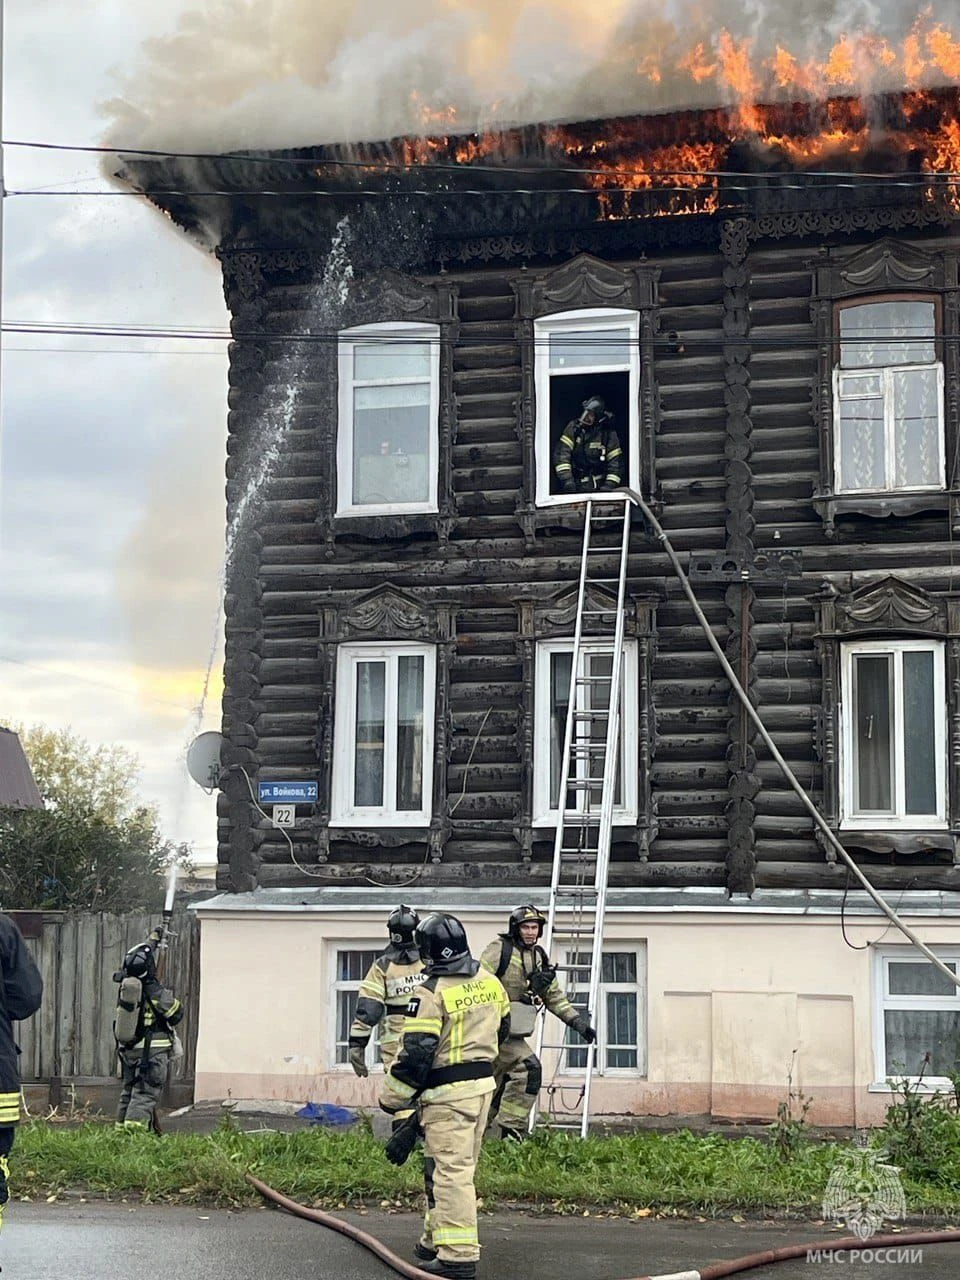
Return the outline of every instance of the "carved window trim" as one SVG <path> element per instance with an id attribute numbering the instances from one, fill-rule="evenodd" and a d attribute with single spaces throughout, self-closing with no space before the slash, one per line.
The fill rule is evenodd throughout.
<path id="1" fill-rule="evenodd" d="M 338 332 L 363 326 L 408 323 L 438 326 L 438 382 L 436 510 L 426 512 L 376 513 L 367 514 L 354 510 L 338 512 L 339 344 L 319 343 L 317 381 L 323 389 L 317 420 L 321 456 L 328 461 L 320 495 L 318 525 L 331 554 L 338 535 L 377 539 L 402 539 L 418 533 L 434 533 L 445 549 L 457 517 L 453 477 L 453 449 L 456 431 L 456 415 L 453 385 L 453 352 L 459 333 L 457 310 L 458 287 L 444 279 L 434 284 L 388 269 L 353 283 L 336 316 Z"/>
<path id="2" fill-rule="evenodd" d="M 656 435 L 659 423 L 659 398 L 655 378 L 655 342 L 659 327 L 659 269 L 644 263 L 623 269 L 584 252 L 562 265 L 547 272 L 529 273 L 524 267 L 511 284 L 516 298 L 515 332 L 521 355 L 521 393 L 517 411 L 517 431 L 522 447 L 522 485 L 516 517 L 530 548 L 539 527 L 552 526 L 565 519 L 576 519 L 578 512 L 563 514 L 563 501 L 538 505 L 535 322 L 562 313 L 596 310 L 637 312 L 639 365 L 636 454 L 637 480 L 640 490 L 650 496 L 656 489 Z"/>
<path id="3" fill-rule="evenodd" d="M 317 742 L 319 793 L 317 823 L 320 862 L 328 858 L 331 839 L 363 847 L 392 847 L 413 843 L 427 844 L 432 861 L 439 862 L 451 828 L 447 814 L 447 763 L 452 737 L 450 702 L 450 671 L 456 644 L 456 606 L 448 603 L 434 603 L 387 583 L 377 589 L 334 598 L 322 604 L 319 611 L 319 654 L 321 670 L 321 688 Z M 337 692 L 338 652 L 341 645 L 367 642 L 386 645 L 406 642 L 432 646 L 436 653 L 430 821 L 416 826 L 372 822 L 346 827 L 331 825 Z"/>
<path id="4" fill-rule="evenodd" d="M 556 823 L 544 827 L 534 824 L 534 791 L 537 655 L 538 644 L 545 641 L 570 639 L 574 634 L 578 594 L 576 587 L 559 591 L 549 597 L 524 599 L 518 603 L 518 652 L 521 659 L 522 694 L 518 738 L 521 761 L 521 790 L 519 820 L 515 832 L 524 862 L 531 861 L 533 840 L 550 839 Z M 614 830 L 617 842 L 635 844 L 640 860 L 646 860 L 657 831 L 655 805 L 652 795 L 651 776 L 655 747 L 655 712 L 653 700 L 653 664 L 656 648 L 656 596 L 638 595 L 627 597 L 623 636 L 636 646 L 636 745 L 636 821 Z M 616 597 L 602 587 L 588 587 L 586 611 L 615 610 Z M 601 631 L 585 618 L 582 632 L 586 640 L 600 636 Z"/>
<path id="5" fill-rule="evenodd" d="M 337 508 L 335 518 L 429 514 L 438 511 L 439 445 L 439 398 L 440 328 L 436 324 L 411 321 L 395 321 L 385 324 L 362 325 L 340 330 L 338 337 Z M 406 342 L 421 340 L 428 345 L 426 377 L 418 380 L 417 385 L 428 384 L 427 498 L 411 501 L 356 504 L 342 492 L 352 493 L 354 454 L 354 392 L 359 380 L 356 376 L 356 347 L 363 342 L 385 341 L 395 341 L 397 351 Z M 376 385 L 386 387 L 404 385 L 382 378 Z"/>
<path id="6" fill-rule="evenodd" d="M 551 660 L 555 654 L 573 652 L 574 637 L 571 633 L 562 638 L 542 638 L 536 641 L 533 703 L 534 729 L 533 784 L 531 821 L 534 828 L 555 831 L 558 820 L 558 809 L 552 805 L 552 781 L 550 777 L 550 710 Z M 639 708 L 638 647 L 636 640 L 625 640 L 621 695 L 624 712 L 620 727 L 620 765 L 623 783 L 620 804 L 613 809 L 613 824 L 620 827 L 636 826 L 639 818 L 638 793 Z M 613 641 L 606 637 L 603 641 L 586 639 L 583 643 L 584 651 L 613 655 Z"/>
<path id="7" fill-rule="evenodd" d="M 958 254 L 954 249 L 928 251 L 889 237 L 854 251 L 830 250 L 813 264 L 812 317 L 817 335 L 817 373 L 813 396 L 813 414 L 817 427 L 820 452 L 820 483 L 813 496 L 813 506 L 823 520 L 826 536 L 835 538 L 837 517 L 853 514 L 875 518 L 902 517 L 933 510 L 948 511 L 954 530 L 960 532 L 960 506 L 956 497 L 960 481 L 956 459 L 960 417 L 960 357 L 956 342 L 942 339 L 960 335 L 960 285 L 958 281 Z M 849 492 L 838 489 L 834 411 L 835 370 L 839 363 L 839 312 L 847 306 L 902 299 L 927 300 L 936 302 L 938 345 L 944 369 L 942 408 L 945 487 L 877 492 Z"/>
<path id="8" fill-rule="evenodd" d="M 821 665 L 821 699 L 816 728 L 816 750 L 822 765 L 823 790 L 821 808 L 827 823 L 846 847 L 887 853 L 914 854 L 937 850 L 947 851 L 960 864 L 960 593 L 935 595 L 891 575 L 842 593 L 829 583 L 814 604 L 819 613 L 819 628 L 815 641 Z M 938 830 L 925 823 L 878 823 L 872 828 L 866 823 L 844 821 L 843 771 L 845 763 L 843 709 L 843 664 L 850 649 L 861 642 L 876 640 L 896 641 L 931 640 L 944 645 L 946 821 Z M 835 861 L 834 850 L 825 845 L 827 861 Z"/>

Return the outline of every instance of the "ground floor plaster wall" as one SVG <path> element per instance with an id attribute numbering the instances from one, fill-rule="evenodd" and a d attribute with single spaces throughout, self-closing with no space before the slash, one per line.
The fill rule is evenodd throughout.
<path id="1" fill-rule="evenodd" d="M 876 945 L 897 945 L 902 939 L 881 920 L 847 920 L 845 941 L 836 916 L 741 912 L 624 911 L 608 914 L 604 947 L 637 946 L 642 954 L 640 1013 L 647 1060 L 645 1073 L 595 1075 L 591 1110 L 597 1114 L 709 1115 L 719 1119 L 772 1119 L 791 1086 L 812 1100 L 809 1121 L 829 1125 L 868 1125 L 881 1122 L 891 1094 L 877 1067 Z M 360 1081 L 348 1066 L 334 1066 L 336 952 L 384 944 L 385 907 L 351 911 L 269 910 L 234 912 L 213 907 L 201 913 L 202 981 L 196 1077 L 196 1098 L 263 1098 L 375 1106 L 380 1070 Z M 465 924 L 475 955 L 504 927 L 505 914 L 450 903 Z M 934 946 L 960 945 L 960 921 L 921 917 L 909 920 L 924 942 Z M 572 1075 L 554 1078 L 565 1089 L 556 1097 L 575 1100 L 580 1079 Z M 545 1080 L 554 1079 L 553 1064 L 545 1054 Z"/>

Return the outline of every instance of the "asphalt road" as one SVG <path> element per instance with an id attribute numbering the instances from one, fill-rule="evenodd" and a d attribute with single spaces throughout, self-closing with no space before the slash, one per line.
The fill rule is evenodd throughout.
<path id="1" fill-rule="evenodd" d="M 0 1244 L 4 1280 L 140 1280 L 149 1275 L 161 1280 L 388 1280 L 393 1274 L 379 1260 L 339 1234 L 268 1208 L 234 1212 L 176 1207 L 60 1202 L 52 1204 L 10 1204 Z M 480 1273 L 484 1280 L 612 1280 L 698 1268 L 717 1260 L 831 1235 L 824 1227 L 798 1224 L 669 1221 L 554 1217 L 499 1212 L 481 1216 L 481 1238 L 485 1246 Z M 789 1261 L 746 1273 L 757 1280 L 881 1280 L 955 1280 L 960 1273 L 960 1243 L 925 1247 L 922 1262 Z M 370 1211 L 366 1214 L 340 1213 L 408 1259 L 420 1225 L 413 1214 Z"/>

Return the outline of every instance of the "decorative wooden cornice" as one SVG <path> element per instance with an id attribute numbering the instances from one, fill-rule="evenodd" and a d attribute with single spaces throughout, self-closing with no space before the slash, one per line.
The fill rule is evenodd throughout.
<path id="1" fill-rule="evenodd" d="M 877 581 L 867 583 L 847 593 L 840 593 L 829 583 L 815 600 L 820 606 L 821 623 L 820 634 L 822 638 L 879 635 L 909 635 L 924 636 L 953 634 L 958 603 L 953 597 L 931 594 L 891 574 Z"/>
<path id="2" fill-rule="evenodd" d="M 811 264 L 815 268 L 814 297 L 837 299 L 862 294 L 903 290 L 939 290 L 946 287 L 949 271 L 947 254 L 929 252 L 893 238 L 886 237 L 853 252 L 830 250 L 827 255 Z M 953 274 L 957 271 L 954 261 Z"/>
<path id="3" fill-rule="evenodd" d="M 423 601 L 389 584 L 359 596 L 348 604 L 322 605 L 320 611 L 320 638 L 322 643 L 337 643 L 351 640 L 420 641 L 444 643 L 452 639 L 454 607 L 446 604 L 437 605 Z"/>
<path id="4" fill-rule="evenodd" d="M 624 269 L 582 252 L 562 266 L 541 274 L 532 274 L 523 270 L 513 285 L 517 300 L 517 315 L 521 318 L 541 317 L 569 310 L 588 308 L 621 308 L 641 311 L 655 306 L 660 270 L 652 267 L 640 266 Z"/>

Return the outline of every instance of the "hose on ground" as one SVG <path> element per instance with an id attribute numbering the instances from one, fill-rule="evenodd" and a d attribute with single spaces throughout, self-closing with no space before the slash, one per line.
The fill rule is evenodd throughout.
<path id="1" fill-rule="evenodd" d="M 960 1243 L 960 1229 L 935 1232 L 900 1233 L 893 1235 L 872 1237 L 866 1242 L 854 1237 L 785 1246 L 715 1263 L 703 1268 L 665 1274 L 636 1277 L 632 1280 L 718 1280 L 767 1265 L 807 1256 L 808 1252 L 827 1251 L 873 1250 L 944 1243 Z M 277 1191 L 248 1172 L 245 1179 L 267 1200 L 304 1219 L 326 1227 L 346 1236 L 372 1252 L 389 1267 L 409 1280 L 429 1280 L 429 1274 L 400 1258 L 372 1235 L 325 1211 L 307 1207 Z"/>

